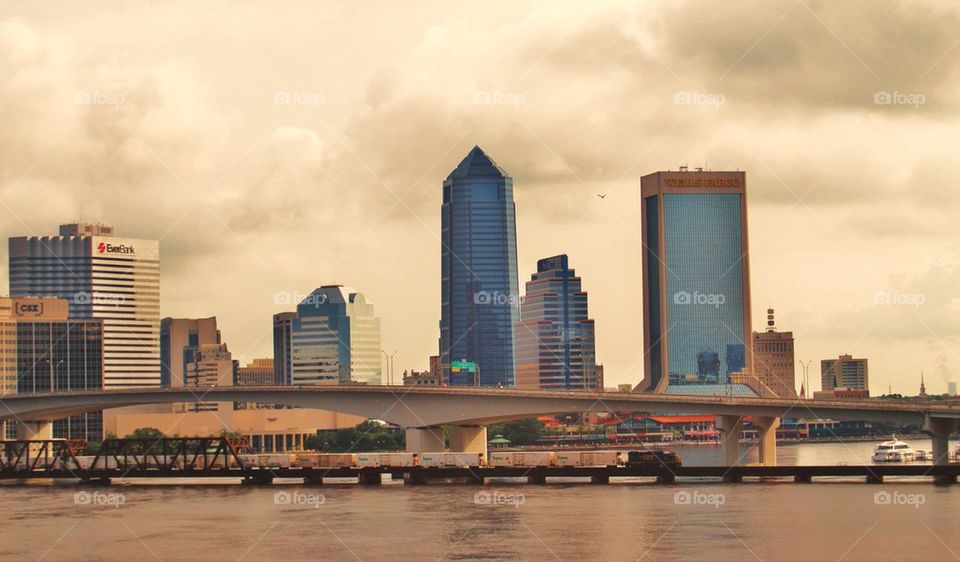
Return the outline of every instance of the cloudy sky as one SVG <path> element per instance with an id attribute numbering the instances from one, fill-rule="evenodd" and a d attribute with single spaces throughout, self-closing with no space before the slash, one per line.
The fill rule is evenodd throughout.
<path id="1" fill-rule="evenodd" d="M 507 2 L 500 3 L 130 2 L 74 3 L 2 0 L 0 9 L 0 235 L 54 234 L 58 224 L 80 218 L 113 224 L 121 236 L 161 239 L 163 316 L 217 316 L 227 344 L 241 361 L 271 354 L 271 314 L 291 307 L 283 303 L 328 282 L 352 285 L 374 302 L 382 319 L 384 348 L 397 351 L 396 370 L 425 368 L 439 337 L 440 181 L 476 143 L 515 177 L 521 283 L 529 277 L 538 258 L 566 252 L 588 291 L 608 386 L 642 379 L 639 175 L 682 165 L 747 170 L 755 328 L 763 325 L 765 307 L 776 307 L 779 327 L 795 331 L 798 358 L 816 361 L 846 353 L 869 357 L 872 391 L 916 392 L 921 368 L 933 393 L 960 377 L 960 189 L 951 160 L 960 142 L 960 7 L 953 2 L 754 1 L 605 3 Z"/>

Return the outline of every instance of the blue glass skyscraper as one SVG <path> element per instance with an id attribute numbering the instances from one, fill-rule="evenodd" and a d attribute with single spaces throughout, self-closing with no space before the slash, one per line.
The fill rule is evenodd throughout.
<path id="1" fill-rule="evenodd" d="M 516 226 L 512 178 L 478 147 L 474 147 L 443 182 L 441 272 L 440 360 L 445 380 L 452 385 L 513 386 L 515 382 L 514 365 L 514 327 L 519 320 L 519 294 L 516 251 Z M 465 370 L 451 371 L 451 362 L 476 363 L 477 374 Z"/>
<path id="2" fill-rule="evenodd" d="M 718 393 L 731 391 L 720 386 L 733 382 L 733 374 L 749 372 L 752 362 L 752 348 L 745 178 L 744 172 L 692 172 L 682 169 L 676 172 L 657 172 L 641 178 L 643 262 L 645 378 L 640 388 L 648 391 L 680 393 Z"/>

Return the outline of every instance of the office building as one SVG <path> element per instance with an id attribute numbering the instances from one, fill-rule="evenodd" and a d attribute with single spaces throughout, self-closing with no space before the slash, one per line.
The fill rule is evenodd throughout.
<path id="1" fill-rule="evenodd" d="M 185 373 L 185 368 L 188 363 L 192 362 L 196 353 L 201 345 L 215 345 L 221 343 L 221 335 L 217 325 L 216 317 L 202 318 L 176 318 L 166 317 L 161 320 L 161 334 L 160 338 L 161 360 L 161 379 L 163 387 L 181 387 L 186 384 Z"/>
<path id="2" fill-rule="evenodd" d="M 343 384 L 350 383 L 381 384 L 381 354 L 380 319 L 375 316 L 373 304 L 367 301 L 363 295 L 351 288 L 340 285 L 326 285 L 314 291 L 297 306 L 297 316 L 292 323 L 291 356 L 292 384 Z"/>
<path id="3" fill-rule="evenodd" d="M 792 332 L 781 332 L 776 329 L 773 309 L 767 309 L 767 327 L 765 332 L 753 332 L 753 349 L 754 365 L 752 375 L 756 381 L 755 391 L 762 396 L 797 398 L 795 375 L 794 337 Z"/>
<path id="4" fill-rule="evenodd" d="M 474 147 L 443 182 L 441 217 L 441 292 L 440 355 L 445 380 L 454 385 L 512 386 L 515 382 L 514 363 L 514 328 L 519 321 L 519 292 L 515 210 L 512 178 L 478 147 Z M 451 362 L 476 364 L 476 371 L 451 370 Z"/>
<path id="5" fill-rule="evenodd" d="M 955 382 L 948 382 L 948 395 L 951 396 L 957 396 L 957 383 Z"/>
<path id="6" fill-rule="evenodd" d="M 254 359 L 249 365 L 238 367 L 235 384 L 237 386 L 274 386 L 274 360 L 269 358 Z"/>
<path id="7" fill-rule="evenodd" d="M 10 293 L 12 297 L 31 296 L 58 297 L 69 301 L 69 314 L 72 319 L 101 319 L 103 327 L 103 387 L 109 389 L 159 386 L 161 381 L 159 333 L 159 243 L 154 240 L 115 237 L 111 227 L 92 224 L 61 225 L 59 236 L 14 237 L 9 239 Z"/>
<path id="8" fill-rule="evenodd" d="M 754 395 L 752 390 L 731 385 L 734 374 L 749 372 L 752 366 L 752 342 L 745 172 L 690 171 L 682 168 L 678 171 L 657 172 L 641 177 L 641 203 L 643 252 L 644 356 L 645 378 L 637 389 L 651 392 Z"/>
<path id="9" fill-rule="evenodd" d="M 292 372 L 291 351 L 293 322 L 297 315 L 296 312 L 281 312 L 273 315 L 274 379 L 274 384 L 281 385 L 290 385 L 292 381 Z"/>
<path id="10" fill-rule="evenodd" d="M 0 298 L 0 380 L 3 394 L 72 391 L 98 389 L 102 387 L 103 358 L 103 321 L 98 319 L 74 319 L 69 317 L 69 304 L 67 300 L 50 297 L 17 297 L 13 298 Z M 53 421 L 53 434 L 54 438 L 69 438 L 99 441 L 102 436 L 102 412 L 92 412 Z M 7 430 L 13 433 L 13 423 Z"/>
<path id="11" fill-rule="evenodd" d="M 518 387 L 566 390 L 597 390 L 594 320 L 589 318 L 587 293 L 581 289 L 581 280 L 570 267 L 567 255 L 559 255 L 537 261 L 537 270 L 526 284 L 526 289 L 521 308 L 521 320 L 515 329 L 516 353 L 516 383 Z"/>
<path id="12" fill-rule="evenodd" d="M 186 405 L 186 411 L 211 411 L 232 409 L 232 403 L 224 402 L 205 402 L 201 401 L 206 390 L 212 387 L 227 386 L 233 386 L 236 376 L 237 366 L 226 344 L 200 344 L 193 350 L 191 360 L 184 367 L 184 388 L 196 388 L 197 401 Z"/>
<path id="13" fill-rule="evenodd" d="M 848 390 L 869 390 L 868 363 L 867 358 L 853 358 L 850 354 L 842 355 L 837 359 L 827 359 L 821 361 L 821 385 L 822 391 L 832 391 L 837 389 Z"/>

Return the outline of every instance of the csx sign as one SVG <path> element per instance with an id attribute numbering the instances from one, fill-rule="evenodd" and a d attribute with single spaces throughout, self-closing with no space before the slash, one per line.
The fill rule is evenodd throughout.
<path id="1" fill-rule="evenodd" d="M 16 303 L 15 312 L 17 316 L 38 316 L 42 314 L 43 310 L 43 303 Z"/>

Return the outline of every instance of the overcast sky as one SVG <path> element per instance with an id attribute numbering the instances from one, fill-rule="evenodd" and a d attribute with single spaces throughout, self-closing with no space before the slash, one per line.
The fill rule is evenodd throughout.
<path id="1" fill-rule="evenodd" d="M 960 7 L 954 2 L 757 1 L 753 2 L 505 3 L 119 2 L 76 3 L 4 0 L 0 10 L 0 235 L 55 234 L 58 224 L 80 218 L 113 224 L 120 236 L 161 239 L 163 316 L 217 316 L 226 343 L 241 361 L 272 354 L 271 315 L 321 284 L 342 283 L 364 292 L 382 318 L 384 348 L 398 351 L 396 369 L 426 369 L 428 356 L 438 351 L 441 180 L 476 143 L 514 176 L 521 285 L 541 258 L 566 252 L 588 291 L 608 386 L 642 379 L 639 175 L 683 165 L 747 171 L 754 328 L 762 328 L 765 308 L 776 307 L 778 326 L 796 334 L 798 359 L 814 359 L 810 378 L 819 380 L 819 360 L 845 353 L 870 358 L 871 391 L 916 393 L 923 368 L 929 392 L 941 392 L 960 375 L 960 228 L 960 191 L 954 161 L 960 141 Z"/>

